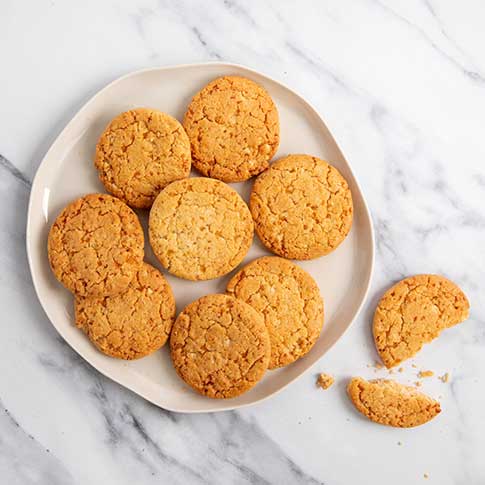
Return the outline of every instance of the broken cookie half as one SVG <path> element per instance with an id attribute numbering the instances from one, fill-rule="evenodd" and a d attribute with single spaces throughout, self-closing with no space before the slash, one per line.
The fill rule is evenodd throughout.
<path id="1" fill-rule="evenodd" d="M 388 290 L 379 302 L 374 316 L 373 329 L 375 344 L 383 363 L 389 368 L 393 367 L 416 354 L 424 344 L 429 342 L 438 337 L 442 330 L 453 326 L 467 319 L 469 314 L 470 305 L 465 295 L 459 287 L 449 280 L 441 276 L 435 275 L 418 275 L 404 279 Z"/>
<path id="2" fill-rule="evenodd" d="M 356 409 L 374 422 L 390 426 L 405 428 L 418 426 L 424 424 L 432 419 L 441 412 L 440 403 L 428 396 L 419 392 L 413 387 L 403 385 L 391 380 L 380 379 L 369 381 L 357 377 L 351 379 L 347 388 L 348 394 Z"/>

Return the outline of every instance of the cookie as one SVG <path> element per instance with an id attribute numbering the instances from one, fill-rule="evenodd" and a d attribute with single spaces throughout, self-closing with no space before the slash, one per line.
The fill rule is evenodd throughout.
<path id="1" fill-rule="evenodd" d="M 142 228 L 136 214 L 125 203 L 114 197 L 104 194 L 90 194 L 76 200 L 69 204 L 56 219 L 50 231 L 48 239 L 48 255 L 51 267 L 57 279 L 68 289 L 79 296 L 111 296 L 125 290 L 142 265 L 144 253 L 144 237 Z"/>
<path id="2" fill-rule="evenodd" d="M 83 330 L 100 351 L 112 357 L 129 360 L 141 358 L 159 349 L 166 343 L 175 318 L 175 300 L 171 289 L 167 281 L 159 271 L 147 263 L 144 263 L 126 290 L 114 296 L 98 298 L 88 297 L 77 297 L 75 303 L 75 313 L 76 325 Z"/>
<path id="3" fill-rule="evenodd" d="M 317 285 L 313 278 L 304 270 L 290 261 L 277 257 L 262 257 L 252 262 L 240 270 L 229 282 L 227 288 L 227 293 L 249 304 L 262 315 L 269 332 L 271 344 L 271 357 L 269 368 L 273 369 L 290 364 L 304 355 L 312 348 L 319 336 L 322 328 L 324 315 L 323 302 Z"/>
<path id="4" fill-rule="evenodd" d="M 424 344 L 432 341 L 445 329 L 453 326 L 467 319 L 469 314 L 469 303 L 466 297 L 459 287 L 444 277 L 436 275 L 419 275 L 404 279 L 388 290 L 381 299 L 376 309 L 373 324 L 373 333 L 377 350 L 384 364 L 389 368 L 393 367 L 416 354 Z"/>
<path id="5" fill-rule="evenodd" d="M 101 136 L 96 147 L 95 164 L 101 181 L 109 192 L 136 208 L 149 208 L 158 194 L 169 183 L 189 176 L 191 165 L 190 143 L 186 133 L 179 122 L 167 114 L 151 109 L 139 108 L 122 113 L 112 120 Z"/>
<path id="6" fill-rule="evenodd" d="M 268 366 L 270 355 L 270 344 L 268 332 L 262 317 L 253 308 L 242 301 L 226 295 L 216 294 L 203 297 L 188 305 L 179 315 L 174 325 L 170 339 L 171 354 L 174 366 L 180 377 L 196 391 L 211 398 L 229 398 L 237 396 L 252 388 L 263 376 Z"/>
<path id="7" fill-rule="evenodd" d="M 266 169 L 277 150 L 279 142 L 279 119 L 276 107 L 267 91 L 249 79 L 235 76 L 216 78 L 194 96 L 185 115 L 183 125 L 190 139 L 194 166 L 204 175 L 228 182 L 237 182 L 246 180 Z"/>
<path id="8" fill-rule="evenodd" d="M 163 266 L 171 273 L 179 277 L 191 280 L 207 280 L 226 274 L 239 264 L 249 249 L 253 238 L 253 222 L 248 207 L 235 190 L 222 182 L 207 178 L 190 178 L 174 182 L 164 189 L 156 199 L 150 212 L 149 223 L 149 236 L 151 245 L 155 254 Z"/>
<path id="9" fill-rule="evenodd" d="M 323 160 L 307 155 L 290 155 L 279 160 L 257 178 L 254 184 L 250 199 L 250 209 L 254 219 L 256 231 L 264 245 L 273 252 L 286 258 L 302 260 L 311 259 L 328 254 L 339 246 L 350 231 L 353 214 L 353 209 L 351 193 L 346 181 L 336 169 Z"/>
<path id="10" fill-rule="evenodd" d="M 369 381 L 357 377 L 351 379 L 347 388 L 348 394 L 356 409 L 372 421 L 389 426 L 405 428 L 419 426 L 429 421 L 441 412 L 440 403 L 426 395 L 419 392 L 413 387 L 403 385 L 391 380 L 380 379 Z"/>

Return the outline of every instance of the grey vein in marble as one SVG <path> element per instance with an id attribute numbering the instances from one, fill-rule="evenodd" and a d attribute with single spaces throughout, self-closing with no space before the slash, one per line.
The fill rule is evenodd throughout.
<path id="1" fill-rule="evenodd" d="M 41 483 L 52 485 L 69 485 L 74 483 L 73 477 L 61 462 L 33 436 L 25 430 L 0 399 L 0 450 L 0 482 L 3 476 L 13 475 L 9 485 L 27 485 Z"/>
<path id="2" fill-rule="evenodd" d="M 8 160 L 4 156 L 0 154 L 0 168 L 6 171 L 16 179 L 28 188 L 31 188 L 31 183 L 27 176 Z"/>
<path id="3" fill-rule="evenodd" d="M 478 72 L 465 67 L 452 56 L 448 53 L 439 47 L 439 45 L 435 42 L 419 27 L 400 14 L 390 7 L 387 6 L 378 0 L 371 0 L 374 2 L 384 11 L 396 18 L 405 23 L 410 27 L 437 52 L 451 64 L 457 68 L 469 79 L 481 85 L 485 85 L 485 78 Z M 434 11 L 430 10 L 435 19 Z M 448 35 L 443 35 L 449 40 Z"/>

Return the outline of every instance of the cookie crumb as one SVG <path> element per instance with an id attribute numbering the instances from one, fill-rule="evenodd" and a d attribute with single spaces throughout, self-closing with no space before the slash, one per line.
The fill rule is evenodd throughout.
<path id="1" fill-rule="evenodd" d="M 318 378 L 317 383 L 318 386 L 325 390 L 332 386 L 334 382 L 334 380 L 333 376 L 329 375 L 330 374 L 321 373 Z"/>
<path id="2" fill-rule="evenodd" d="M 434 372 L 430 370 L 424 370 L 426 371 L 421 371 L 418 373 L 418 377 L 421 378 L 425 378 L 434 376 Z"/>
<path id="3" fill-rule="evenodd" d="M 389 374 L 393 374 L 394 372 L 394 370 L 393 369 L 389 369 Z"/>
<path id="4" fill-rule="evenodd" d="M 381 362 L 376 361 L 374 365 L 375 368 L 378 369 L 379 369 L 383 368 L 383 364 L 379 363 Z"/>
<path id="5" fill-rule="evenodd" d="M 414 364 L 412 364 L 413 369 L 414 368 L 416 368 L 418 367 Z"/>
<path id="6" fill-rule="evenodd" d="M 447 383 L 449 380 L 449 374 L 448 372 L 438 378 L 444 383 Z"/>
<path id="7" fill-rule="evenodd" d="M 404 369 L 402 368 L 404 367 L 400 367 L 398 370 L 398 372 L 402 373 Z"/>
<path id="8" fill-rule="evenodd" d="M 421 387 L 422 383 L 420 381 L 416 381 L 415 384 L 417 387 Z"/>
<path id="9" fill-rule="evenodd" d="M 425 475 L 423 475 L 425 479 L 428 479 L 429 477 L 430 476 L 426 473 L 423 474 Z"/>

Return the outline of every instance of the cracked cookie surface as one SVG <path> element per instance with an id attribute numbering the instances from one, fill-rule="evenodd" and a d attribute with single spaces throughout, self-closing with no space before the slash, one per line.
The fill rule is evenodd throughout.
<path id="1" fill-rule="evenodd" d="M 76 325 L 83 330 L 96 347 L 104 353 L 110 356 L 127 360 L 137 359 L 152 353 L 162 347 L 167 341 L 175 316 L 175 301 L 171 288 L 162 274 L 157 269 L 144 262 L 126 290 L 114 296 L 101 298 L 85 297 L 77 297 L 75 304 Z"/>
<path id="2" fill-rule="evenodd" d="M 262 87 L 248 79 L 236 76 L 216 78 L 194 96 L 185 115 L 183 125 L 190 139 L 194 166 L 204 175 L 228 182 L 244 181 L 261 172 L 269 166 L 269 161 L 276 153 L 279 143 L 279 121 L 277 109 L 268 92 Z"/>
<path id="3" fill-rule="evenodd" d="M 144 253 L 144 237 L 142 228 L 136 214 L 121 200 L 106 194 L 89 194 L 70 203 L 53 222 L 48 238 L 48 256 L 51 267 L 56 277 L 64 286 L 77 295 L 107 296 L 116 294 L 126 289 L 133 278 L 142 265 Z"/>
<path id="4" fill-rule="evenodd" d="M 256 232 L 265 246 L 273 252 L 286 258 L 303 260 L 311 259 L 328 254 L 339 246 L 350 231 L 353 215 L 353 209 L 351 193 L 346 181 L 336 169 L 323 160 L 307 155 L 290 155 L 277 161 L 256 179 L 250 198 L 250 209 L 254 219 Z"/>
<path id="5" fill-rule="evenodd" d="M 234 189 L 220 181 L 208 178 L 189 178 L 172 183 L 163 190 L 154 202 L 149 218 L 149 235 L 152 249 L 163 266 L 171 273 L 179 277 L 191 280 L 207 280 L 226 274 L 239 264 L 249 249 L 253 238 L 253 221 L 247 205 Z"/>
<path id="6" fill-rule="evenodd" d="M 249 305 L 228 295 L 215 294 L 203 297 L 188 305 L 179 315 L 174 325 L 170 339 L 171 354 L 174 366 L 180 377 L 195 390 L 204 395 L 213 398 L 229 398 L 237 396 L 245 392 L 255 385 L 263 376 L 268 366 L 270 355 L 270 344 L 268 332 L 261 315 Z"/>
<path id="7" fill-rule="evenodd" d="M 96 146 L 95 166 L 98 171 L 100 179 L 108 191 L 133 207 L 140 208 L 149 208 L 158 194 L 169 183 L 189 176 L 191 165 L 190 143 L 188 137 L 180 123 L 174 118 L 160 111 L 143 108 L 139 108 L 122 113 L 113 119 L 102 134 Z"/>
<path id="8" fill-rule="evenodd" d="M 227 293 L 249 304 L 262 315 L 269 332 L 271 344 L 271 356 L 269 368 L 273 369 L 290 364 L 304 355 L 312 348 L 319 336 L 322 328 L 324 315 L 323 301 L 318 286 L 312 277 L 304 270 L 290 261 L 277 257 L 262 257 L 252 262 L 243 268 L 229 281 L 227 288 Z"/>
<path id="9" fill-rule="evenodd" d="M 374 338 L 377 350 L 384 364 L 389 368 L 393 367 L 416 354 L 424 344 L 429 342 L 438 337 L 442 330 L 453 326 L 467 319 L 469 312 L 469 303 L 466 297 L 459 287 L 449 280 L 441 276 L 435 275 L 418 275 L 402 280 L 387 291 L 379 302 L 374 315 L 373 328 Z"/>
<path id="10" fill-rule="evenodd" d="M 391 380 L 380 379 L 369 381 L 357 377 L 351 379 L 347 387 L 348 394 L 356 409 L 372 421 L 389 426 L 405 428 L 419 426 L 433 419 L 441 410 L 439 402 L 426 395 L 419 392 L 413 387 L 403 385 Z"/>

